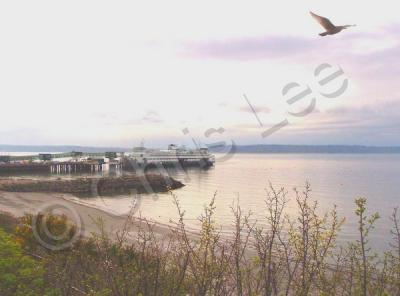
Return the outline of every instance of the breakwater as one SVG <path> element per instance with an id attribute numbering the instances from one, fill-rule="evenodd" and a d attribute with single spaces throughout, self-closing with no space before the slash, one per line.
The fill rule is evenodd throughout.
<path id="1" fill-rule="evenodd" d="M 146 174 L 141 176 L 133 175 L 127 175 L 119 177 L 82 178 L 66 180 L 65 179 L 47 180 L 19 179 L 6 179 L 0 180 L 0 190 L 12 192 L 44 192 L 67 193 L 73 194 L 77 196 L 83 196 L 87 197 L 125 194 L 134 193 L 140 194 L 143 193 L 149 193 L 166 192 L 170 190 L 181 188 L 184 184 L 168 176 L 157 174 Z"/>

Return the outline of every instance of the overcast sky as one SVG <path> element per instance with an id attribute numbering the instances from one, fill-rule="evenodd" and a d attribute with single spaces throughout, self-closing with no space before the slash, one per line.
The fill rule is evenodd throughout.
<path id="1" fill-rule="evenodd" d="M 400 22 L 398 18 L 398 1 L 265 1 L 187 1 L 98 1 L 0 1 L 0 91 L 1 107 L 0 144 L 57 144 L 135 146 L 143 139 L 146 146 L 163 146 L 171 142 L 190 144 L 193 139 L 206 143 L 232 139 L 241 144 L 339 144 L 400 145 Z M 328 17 L 337 25 L 358 24 L 335 36 L 321 37 L 317 34 L 324 31 L 309 14 L 309 10 Z M 340 69 L 345 73 L 324 86 L 317 82 Z M 286 126 L 262 138 L 262 133 L 287 119 Z M 292 104 L 287 101 L 309 87 L 310 94 Z M 291 115 L 306 110 L 314 98 L 316 103 L 314 112 L 303 116 Z M 342 95 L 330 99 L 326 96 L 338 90 L 346 80 L 348 85 Z M 223 127 L 224 133 L 205 136 L 206 130 Z M 320 64 L 332 65 L 316 76 L 315 71 Z M 293 82 L 298 84 L 283 95 L 283 88 Z M 256 113 L 257 118 L 244 98 L 245 94 Z"/>

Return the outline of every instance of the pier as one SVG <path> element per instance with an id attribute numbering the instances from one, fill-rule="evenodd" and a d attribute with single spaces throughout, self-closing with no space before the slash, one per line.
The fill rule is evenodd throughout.
<path id="1" fill-rule="evenodd" d="M 99 160 L 100 161 L 80 162 L 66 162 L 50 163 L 50 173 L 63 173 L 67 174 L 74 173 L 90 173 L 103 171 L 105 165 L 108 165 L 110 169 L 118 169 L 122 168 L 121 162 L 115 161 L 111 162 L 107 164 L 103 161 Z"/>
<path id="2" fill-rule="evenodd" d="M 73 159 L 86 158 L 95 159 L 108 158 L 113 159 L 118 157 L 118 153 L 114 152 L 96 153 L 88 153 L 73 151 L 74 152 L 60 153 L 42 153 L 35 155 L 12 156 L 10 155 L 0 155 L 0 163 L 5 162 L 14 162 L 18 161 L 22 162 L 45 161 L 49 161 L 57 159 L 68 158 L 75 158 Z"/>
<path id="3" fill-rule="evenodd" d="M 120 161 L 116 159 L 118 156 L 116 152 L 94 153 L 70 152 L 72 153 L 50 154 L 45 153 L 29 156 L 0 156 L 0 174 L 34 173 L 70 174 L 79 173 L 91 173 L 103 171 L 107 167 L 111 169 L 121 169 L 122 165 Z M 71 158 L 70 160 L 62 161 L 62 158 Z M 105 158 L 109 158 L 109 162 L 105 162 Z"/>
<path id="4" fill-rule="evenodd" d="M 72 173 L 89 173 L 101 171 L 103 170 L 103 163 L 97 162 L 59 162 L 57 163 L 51 163 L 50 166 L 50 172 L 53 173 L 63 173 L 67 174 Z"/>
<path id="5" fill-rule="evenodd" d="M 13 174 L 18 173 L 50 173 L 50 171 L 51 165 L 47 163 L 20 163 L 16 162 L 14 163 L 0 163 L 0 173 L 9 173 Z"/>
<path id="6" fill-rule="evenodd" d="M 111 162 L 107 164 L 103 162 L 99 161 L 83 162 L 77 162 L 69 161 L 67 162 L 57 162 L 35 163 L 0 163 L 0 173 L 47 173 L 62 174 L 85 173 L 90 173 L 103 171 L 106 165 L 108 165 L 110 169 L 118 169 L 122 168 L 121 162 Z"/>
<path id="7" fill-rule="evenodd" d="M 76 151 L 65 153 L 41 153 L 36 155 L 18 156 L 0 155 L 0 174 L 37 173 L 62 174 L 91 173 L 100 172 L 108 168 L 114 170 L 122 169 L 128 171 L 145 170 L 149 168 L 171 167 L 182 169 L 186 167 L 197 166 L 203 169 L 206 169 L 213 166 L 215 162 L 215 156 L 210 153 L 207 148 L 201 148 L 190 150 L 172 144 L 165 150 L 147 149 L 143 147 L 135 147 L 131 153 L 106 152 L 104 153 L 87 153 Z"/>

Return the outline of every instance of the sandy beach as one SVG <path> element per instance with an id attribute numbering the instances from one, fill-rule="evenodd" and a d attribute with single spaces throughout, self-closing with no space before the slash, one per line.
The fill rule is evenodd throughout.
<path id="1" fill-rule="evenodd" d="M 17 217 L 21 217 L 25 214 L 35 214 L 39 211 L 45 209 L 54 205 L 69 209 L 65 213 L 74 220 L 79 216 L 81 227 L 81 235 L 87 237 L 94 233 L 99 233 L 99 227 L 96 221 L 100 220 L 104 222 L 104 230 L 108 233 L 110 237 L 114 237 L 118 231 L 124 229 L 128 216 L 126 215 L 115 215 L 93 207 L 80 203 L 75 196 L 69 194 L 51 193 L 42 193 L 8 192 L 0 191 L 0 212 L 4 212 L 9 213 Z M 170 234 L 170 228 L 166 225 L 152 221 L 154 232 L 161 237 Z M 132 219 L 130 231 L 133 235 L 140 226 L 145 226 L 145 222 L 136 217 Z"/>

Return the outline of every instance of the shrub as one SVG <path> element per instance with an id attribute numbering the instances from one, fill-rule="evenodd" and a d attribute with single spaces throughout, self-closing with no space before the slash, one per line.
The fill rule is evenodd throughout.
<path id="1" fill-rule="evenodd" d="M 178 198 L 172 194 L 178 213 L 178 219 L 167 235 L 162 236 L 154 230 L 154 225 L 140 217 L 135 219 L 132 215 L 127 218 L 124 228 L 113 234 L 116 238 L 111 239 L 106 232 L 102 221 L 97 221 L 100 230 L 88 239 L 77 241 L 71 248 L 60 251 L 44 251 L 32 235 L 32 216 L 26 216 L 17 231 L 17 239 L 24 245 L 23 251 L 40 253 L 41 264 L 25 256 L 20 246 L 7 235 L 1 232 L 0 257 L 0 296 L 17 295 L 46 295 L 37 293 L 45 286 L 64 295 L 116 296 L 161 295 L 263 295 L 267 296 L 286 295 L 352 295 L 356 296 L 377 295 L 400 295 L 400 222 L 397 208 L 393 211 L 392 249 L 384 254 L 378 254 L 369 247 L 368 239 L 379 214 L 368 215 L 366 199 L 360 198 L 355 201 L 355 213 L 358 223 L 358 239 L 347 244 L 338 245 L 337 238 L 344 220 L 338 217 L 336 207 L 325 213 L 319 214 L 318 203 L 311 198 L 311 189 L 308 183 L 303 191 L 294 190 L 294 199 L 298 209 L 297 214 L 289 216 L 286 213 L 289 194 L 284 188 L 276 189 L 271 185 L 267 191 L 264 225 L 260 226 L 252 217 L 252 213 L 243 213 L 238 204 L 232 204 L 233 230 L 231 236 L 224 236 L 214 218 L 215 210 L 215 195 L 199 218 L 199 228 L 198 232 L 188 231 L 185 222 L 185 212 L 181 209 Z M 48 228 L 56 233 L 73 233 L 74 229 L 63 216 L 46 219 Z"/>
<path id="2" fill-rule="evenodd" d="M 45 291 L 43 278 L 44 270 L 42 265 L 31 258 L 23 254 L 22 250 L 19 244 L 14 241 L 13 240 L 10 235 L 7 234 L 0 228 L 0 295 L 5 296 L 28 296 L 51 295 Z"/>

